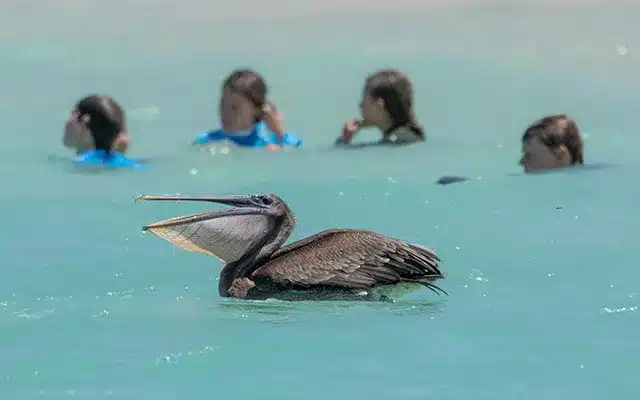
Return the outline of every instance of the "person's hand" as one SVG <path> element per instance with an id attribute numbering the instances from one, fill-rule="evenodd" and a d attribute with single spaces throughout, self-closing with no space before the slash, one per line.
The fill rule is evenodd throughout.
<path id="1" fill-rule="evenodd" d="M 349 143 L 353 137 L 359 130 L 361 125 L 358 120 L 351 120 L 344 124 L 342 131 L 342 134 L 339 140 L 342 143 Z"/>
<path id="2" fill-rule="evenodd" d="M 284 148 L 279 145 L 273 144 L 269 144 L 265 146 L 265 149 L 269 151 L 279 151 L 284 150 L 282 149 Z"/>
<path id="3" fill-rule="evenodd" d="M 126 152 L 129 146 L 130 142 L 129 135 L 125 132 L 120 132 L 120 133 L 115 140 L 112 147 L 113 147 L 112 150 L 117 152 L 124 153 Z"/>

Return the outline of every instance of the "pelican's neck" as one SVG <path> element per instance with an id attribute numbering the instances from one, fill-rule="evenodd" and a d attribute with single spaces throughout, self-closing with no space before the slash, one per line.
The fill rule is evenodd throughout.
<path id="1" fill-rule="evenodd" d="M 282 213 L 282 214 L 277 217 L 274 228 L 270 234 L 265 239 L 265 245 L 261 248 L 256 257 L 255 265 L 261 265 L 266 260 L 285 243 L 295 228 L 296 220 L 295 215 L 287 208 Z"/>
<path id="2" fill-rule="evenodd" d="M 271 255 L 281 247 L 291 234 L 295 226 L 296 221 L 294 215 L 290 210 L 286 209 L 283 213 L 276 218 L 274 228 L 267 234 L 262 242 L 263 244 L 236 261 L 228 263 L 224 266 L 220 274 L 218 289 L 220 297 L 229 297 L 228 290 L 235 279 L 250 276 L 256 268 L 260 267 Z"/>

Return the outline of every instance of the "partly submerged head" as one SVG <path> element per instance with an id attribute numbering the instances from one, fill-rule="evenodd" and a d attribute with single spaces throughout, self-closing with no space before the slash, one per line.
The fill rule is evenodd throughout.
<path id="1" fill-rule="evenodd" d="M 422 140 L 424 137 L 424 133 L 421 127 L 416 121 L 413 110 L 413 86 L 407 75 L 395 69 L 385 69 L 375 72 L 366 79 L 361 106 L 362 117 L 365 124 L 376 126 L 382 130 L 386 130 L 392 127 L 409 126 L 413 128 Z"/>
<path id="2" fill-rule="evenodd" d="M 522 136 L 522 156 L 519 162 L 526 172 L 533 172 L 561 168 L 584 163 L 583 142 L 577 123 L 571 118 L 563 114 L 559 114 L 545 117 L 532 123 Z"/>
<path id="3" fill-rule="evenodd" d="M 242 131 L 250 129 L 253 124 L 261 120 L 263 115 L 263 111 L 267 102 L 268 88 L 265 81 L 257 72 L 247 69 L 240 69 L 232 72 L 224 81 L 222 87 L 222 92 L 219 107 L 219 112 L 223 129 L 227 131 Z"/>
<path id="4" fill-rule="evenodd" d="M 271 237 L 277 227 L 273 226 L 271 217 L 283 212 L 289 214 L 289 210 L 285 202 L 277 196 L 272 194 L 258 194 L 254 195 L 246 195 L 211 197 L 205 196 L 151 196 L 143 195 L 136 197 L 136 201 L 140 200 L 155 201 L 187 201 L 210 202 L 228 205 L 234 208 L 212 211 L 191 215 L 172 218 L 144 226 L 142 231 L 150 231 L 160 237 L 185 250 L 199 252 L 215 256 L 227 263 L 237 261 L 249 252 L 259 250 L 265 243 L 266 238 Z"/>
<path id="5" fill-rule="evenodd" d="M 112 151 L 114 143 L 120 134 L 126 131 L 125 115 L 120 105 L 111 97 L 102 95 L 90 95 L 80 100 L 75 106 L 65 126 L 65 137 L 84 138 L 85 146 L 78 146 L 78 150 L 81 151 L 92 149 L 101 150 L 108 152 Z"/>

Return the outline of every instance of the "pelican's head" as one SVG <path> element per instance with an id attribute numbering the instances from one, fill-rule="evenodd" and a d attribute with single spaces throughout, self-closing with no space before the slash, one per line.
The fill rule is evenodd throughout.
<path id="1" fill-rule="evenodd" d="M 246 195 L 220 196 L 153 196 L 143 195 L 139 196 L 134 200 L 159 201 L 191 201 L 210 202 L 228 205 L 234 207 L 230 209 L 212 211 L 172 218 L 143 226 L 143 231 L 149 231 L 166 240 L 188 251 L 195 251 L 213 255 L 228 263 L 238 260 L 248 252 L 264 244 L 266 238 L 277 228 L 273 222 L 273 217 L 290 212 L 285 202 L 277 196 L 272 194 L 250 194 Z"/>

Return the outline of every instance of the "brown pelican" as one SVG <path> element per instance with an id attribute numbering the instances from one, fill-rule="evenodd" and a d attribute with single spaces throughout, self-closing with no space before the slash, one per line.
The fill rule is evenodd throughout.
<path id="1" fill-rule="evenodd" d="M 221 272 L 218 287 L 220 296 L 257 300 L 272 298 L 283 300 L 350 300 L 393 301 L 393 297 L 422 286 L 436 292 L 447 293 L 431 282 L 444 277 L 437 264 L 440 260 L 433 251 L 422 246 L 387 237 L 372 231 L 352 229 L 329 229 L 281 247 L 293 231 L 296 219 L 285 202 L 274 194 L 254 195 L 217 197 L 173 196 L 138 196 L 135 200 L 194 201 L 211 202 L 228 205 L 234 208 L 173 218 L 144 226 L 142 231 L 148 231 L 188 251 L 195 251 L 215 256 L 226 263 Z"/>

